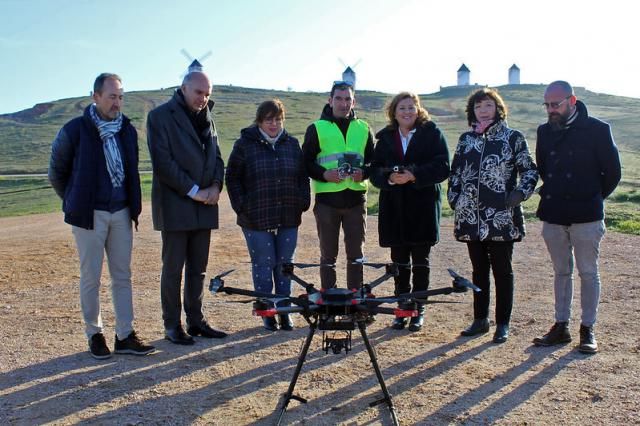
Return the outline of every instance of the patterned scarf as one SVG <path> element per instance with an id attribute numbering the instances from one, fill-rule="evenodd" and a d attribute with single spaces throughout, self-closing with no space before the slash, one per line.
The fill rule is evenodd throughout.
<path id="1" fill-rule="evenodd" d="M 124 169 L 117 142 L 115 136 L 121 129 L 123 120 L 120 112 L 117 118 L 111 121 L 105 121 L 101 119 L 97 113 L 95 104 L 90 105 L 90 115 L 97 128 L 103 143 L 103 147 L 107 168 L 113 187 L 117 188 L 122 186 L 124 179 Z"/>

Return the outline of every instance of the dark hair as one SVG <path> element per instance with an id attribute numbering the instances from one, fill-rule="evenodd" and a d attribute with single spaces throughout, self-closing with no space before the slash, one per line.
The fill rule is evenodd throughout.
<path id="1" fill-rule="evenodd" d="M 349 83 L 342 81 L 340 82 L 334 82 L 331 89 L 330 96 L 332 99 L 334 95 L 336 90 L 350 90 L 350 91 L 352 95 L 355 93 L 353 85 Z"/>
<path id="2" fill-rule="evenodd" d="M 280 118 L 284 120 L 285 116 L 285 110 L 284 105 L 279 99 L 275 98 L 274 99 L 265 101 L 260 104 L 257 109 L 256 114 L 255 120 L 255 124 L 260 124 L 265 120 L 269 118 Z"/>
<path id="3" fill-rule="evenodd" d="M 485 100 L 491 100 L 495 102 L 496 106 L 496 119 L 501 120 L 501 121 L 506 119 L 508 112 L 506 105 L 496 89 L 492 88 L 483 88 L 475 91 L 469 96 L 466 107 L 466 114 L 468 123 L 470 126 L 477 121 L 474 110 L 475 104 Z"/>
<path id="4" fill-rule="evenodd" d="M 104 82 L 108 79 L 114 79 L 122 83 L 122 80 L 120 76 L 116 74 L 112 73 L 101 73 L 96 79 L 94 83 L 93 89 L 93 93 L 97 93 L 101 95 L 104 84 Z"/>
<path id="5" fill-rule="evenodd" d="M 401 92 L 394 97 L 387 106 L 386 111 L 387 117 L 389 121 L 389 125 L 394 128 L 399 127 L 396 119 L 395 118 L 395 111 L 399 103 L 405 99 L 412 99 L 417 109 L 416 127 L 430 121 L 430 117 L 428 112 L 425 108 L 421 106 L 420 100 L 417 95 L 410 92 Z"/>

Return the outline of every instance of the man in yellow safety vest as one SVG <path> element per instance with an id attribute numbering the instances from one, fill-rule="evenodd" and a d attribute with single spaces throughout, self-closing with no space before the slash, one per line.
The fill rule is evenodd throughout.
<path id="1" fill-rule="evenodd" d="M 303 149 L 306 169 L 312 180 L 312 185 L 315 195 L 314 213 L 320 244 L 320 275 L 322 288 L 331 288 L 336 286 L 336 275 L 334 267 L 338 253 L 340 225 L 343 229 L 347 262 L 347 288 L 356 289 L 362 285 L 363 279 L 362 265 L 357 264 L 357 260 L 362 259 L 366 228 L 366 198 L 368 169 L 373 153 L 373 136 L 367 123 L 356 118 L 354 111 L 355 97 L 353 86 L 349 82 L 339 81 L 333 84 L 328 102 L 322 111 L 321 118 L 308 127 L 304 138 Z"/>

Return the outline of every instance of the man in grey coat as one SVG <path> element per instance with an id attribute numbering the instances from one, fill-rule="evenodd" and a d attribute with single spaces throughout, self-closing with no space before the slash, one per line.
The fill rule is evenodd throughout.
<path id="1" fill-rule="evenodd" d="M 180 88 L 176 90 L 171 100 L 149 112 L 147 122 L 147 136 L 153 171 L 152 196 L 152 212 L 154 229 L 161 231 L 162 245 L 161 301 L 165 333 L 165 338 L 176 344 L 189 345 L 194 343 L 193 335 L 212 338 L 224 338 L 226 333 L 213 329 L 207 322 L 202 311 L 203 291 L 210 245 L 211 229 L 218 229 L 218 198 L 223 184 L 224 166 L 217 140 L 217 135 L 211 112 L 214 102 L 209 99 L 211 95 L 211 84 L 207 75 L 201 72 L 191 72 L 185 76 Z M 185 266 L 184 300 L 187 328 L 186 333 L 181 322 L 181 298 L 180 293 L 182 273 Z"/>

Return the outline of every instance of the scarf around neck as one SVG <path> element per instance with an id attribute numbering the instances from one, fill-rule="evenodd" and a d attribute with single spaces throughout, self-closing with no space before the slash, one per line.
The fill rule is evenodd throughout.
<path id="1" fill-rule="evenodd" d="M 95 103 L 90 106 L 90 115 L 96 127 L 103 142 L 103 147 L 107 168 L 113 188 L 117 188 L 122 186 L 124 179 L 124 169 L 120 153 L 115 135 L 120 131 L 123 121 L 122 115 L 120 112 L 115 120 L 108 121 L 102 120 L 99 116 L 97 112 Z"/>

